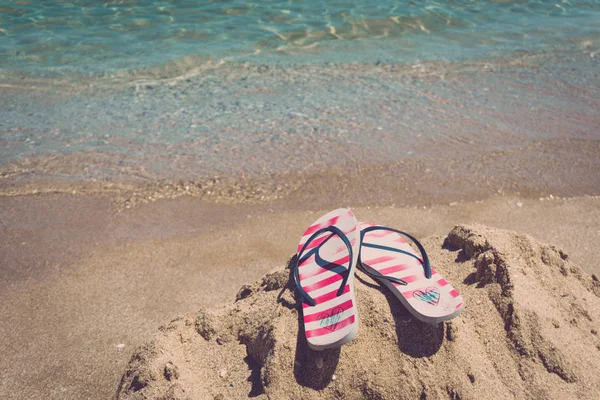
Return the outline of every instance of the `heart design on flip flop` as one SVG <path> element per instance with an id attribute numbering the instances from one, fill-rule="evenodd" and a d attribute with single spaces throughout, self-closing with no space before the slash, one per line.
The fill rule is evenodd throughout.
<path id="1" fill-rule="evenodd" d="M 320 326 L 331 331 L 335 331 L 339 322 L 341 318 L 341 315 L 344 311 L 344 309 L 340 307 L 334 307 L 330 313 L 324 312 L 319 314 L 317 318 L 320 322 Z"/>
<path id="2" fill-rule="evenodd" d="M 440 293 L 437 287 L 429 287 L 423 290 L 416 290 L 414 293 L 414 297 L 418 299 L 434 306 L 438 305 L 440 297 Z"/>

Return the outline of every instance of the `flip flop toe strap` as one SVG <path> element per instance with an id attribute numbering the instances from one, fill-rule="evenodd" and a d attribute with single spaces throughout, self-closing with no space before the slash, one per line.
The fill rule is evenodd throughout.
<path id="1" fill-rule="evenodd" d="M 374 278 L 385 279 L 391 282 L 397 283 L 397 284 L 406 286 L 408 284 L 404 280 L 397 278 L 389 276 L 384 275 L 378 272 L 374 269 L 371 266 L 372 270 L 372 271 L 367 270 L 364 266 L 370 267 L 368 264 L 365 264 L 359 261 L 357 265 L 361 271 L 362 271 L 369 276 Z"/>
<path id="2" fill-rule="evenodd" d="M 333 270 L 337 267 L 344 266 L 339 264 L 333 263 L 326 261 L 319 256 L 319 249 L 334 236 L 338 236 L 343 242 L 347 248 L 349 256 L 348 260 L 349 266 L 345 271 L 340 273 L 343 278 L 340 287 L 335 295 L 340 296 L 343 294 L 346 283 L 350 275 L 350 270 L 352 265 L 353 253 L 351 244 L 347 237 L 340 229 L 335 226 L 330 226 L 316 231 L 305 243 L 300 251 L 297 255 L 295 262 L 292 266 L 295 284 L 298 291 L 303 299 L 303 301 L 311 306 L 315 306 L 317 304 L 314 300 L 303 288 L 300 283 L 299 270 L 299 265 L 302 263 L 314 254 L 318 264 L 321 265 L 328 265 L 328 269 Z M 326 232 L 331 232 L 331 235 L 327 237 L 324 241 L 314 248 L 309 251 L 303 256 L 303 254 L 309 244 L 319 236 Z"/>
<path id="3" fill-rule="evenodd" d="M 418 260 L 423 265 L 425 277 L 430 280 L 432 273 L 429 258 L 423 246 L 418 240 L 408 233 L 391 228 L 382 226 L 372 226 L 361 230 L 361 247 L 367 247 L 400 253 L 410 256 Z M 411 252 L 387 246 L 365 242 L 364 239 L 366 233 L 377 230 L 383 230 L 395 232 L 409 238 L 418 248 L 421 254 L 422 258 L 420 258 Z M 407 285 L 407 282 L 394 277 L 384 275 L 376 271 L 371 267 L 373 271 L 369 271 L 364 267 L 369 265 L 362 262 L 361 253 L 359 253 L 359 260 L 358 265 L 363 272 L 372 277 L 383 279 L 402 285 Z"/>

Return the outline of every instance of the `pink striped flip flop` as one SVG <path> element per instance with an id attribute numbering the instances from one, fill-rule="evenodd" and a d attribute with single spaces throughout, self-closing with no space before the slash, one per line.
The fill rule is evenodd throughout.
<path id="1" fill-rule="evenodd" d="M 358 223 L 352 212 L 347 209 L 337 209 L 321 217 L 305 231 L 298 246 L 298 251 L 293 270 L 295 282 L 302 299 L 303 320 L 305 333 L 309 347 L 316 350 L 338 347 L 350 341 L 356 336 L 358 329 L 358 313 L 354 291 L 354 269 L 357 263 L 360 249 Z"/>
<path id="2" fill-rule="evenodd" d="M 416 318 L 427 323 L 437 323 L 454 318 L 463 310 L 463 300 L 461 296 L 437 271 L 430 267 L 430 262 L 423 246 L 412 236 L 404 232 L 382 226 L 369 223 L 359 223 L 361 234 L 361 246 L 358 267 L 369 275 L 377 279 L 390 289 L 395 295 Z M 417 255 L 411 246 L 401 235 L 410 239 L 420 251 L 421 257 Z"/>

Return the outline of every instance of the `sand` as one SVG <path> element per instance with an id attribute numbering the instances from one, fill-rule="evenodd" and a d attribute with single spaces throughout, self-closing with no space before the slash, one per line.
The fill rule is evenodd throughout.
<path id="1" fill-rule="evenodd" d="M 120 211 L 119 200 L 109 194 L 103 195 L 44 194 L 0 197 L 2 240 L 0 247 L 0 354 L 0 399 L 69 399 L 113 397 L 134 350 L 156 336 L 156 328 L 177 317 L 197 310 L 232 303 L 241 286 L 261 279 L 265 273 L 284 269 L 307 225 L 328 209 L 280 208 L 273 205 L 221 205 L 186 196 L 143 204 Z M 539 241 L 556 245 L 570 255 L 569 261 L 582 268 L 584 278 L 600 273 L 596 246 L 600 239 L 600 199 L 593 197 L 539 199 L 535 198 L 498 196 L 481 201 L 420 207 L 353 207 L 354 212 L 362 219 L 407 229 L 420 238 L 438 235 L 438 239 L 427 240 L 434 253 L 441 252 L 439 235 L 446 235 L 458 223 L 479 223 L 529 234 Z M 471 296 L 468 291 L 463 294 L 471 305 Z M 394 327 L 392 322 L 386 329 L 393 335 Z"/>
<path id="2" fill-rule="evenodd" d="M 153 70 L 141 75 L 77 80 L 24 76 L 0 77 L 0 350 L 0 399 L 50 399 L 113 398 L 125 371 L 142 371 L 127 363 L 138 347 L 155 339 L 158 325 L 203 308 L 207 314 L 236 307 L 249 315 L 256 310 L 247 303 L 274 295 L 260 291 L 231 306 L 239 289 L 273 271 L 283 272 L 303 230 L 321 214 L 338 207 L 351 207 L 360 219 L 397 227 L 426 239 L 451 276 L 455 271 L 468 303 L 502 282 L 487 282 L 476 294 L 449 262 L 440 241 L 458 224 L 478 223 L 531 235 L 534 240 L 555 245 L 569 256 L 569 262 L 581 268 L 584 282 L 593 272 L 599 277 L 600 195 L 597 77 L 597 59 L 589 49 L 575 46 L 569 53 L 528 55 L 520 52 L 509 57 L 468 63 L 298 65 L 289 67 L 239 64 L 180 71 Z M 502 350 L 511 371 L 502 375 L 488 364 L 501 364 L 494 354 L 462 364 L 487 366 L 453 375 L 440 370 L 434 359 L 452 363 L 446 339 L 430 354 L 409 361 L 394 340 L 406 343 L 407 337 L 395 331 L 398 309 L 381 302 L 378 292 L 363 287 L 359 295 L 388 311 L 388 324 L 363 327 L 388 333 L 377 342 L 391 351 L 381 361 L 403 359 L 409 383 L 405 393 L 459 397 L 487 393 L 476 385 L 499 375 L 498 392 L 521 389 L 523 381 L 543 391 L 544 373 L 552 374 L 546 395 L 588 395 L 585 387 L 578 394 L 573 387 L 587 380 L 568 355 L 558 374 L 538 367 L 550 360 L 544 343 L 553 343 L 562 354 L 571 347 L 546 337 L 515 340 L 505 329 Z M 394 398 L 400 392 L 359 381 L 347 385 L 352 357 L 344 349 L 334 375 L 352 391 L 330 392 L 330 381 L 319 381 L 321 397 L 362 395 Z M 241 396 L 276 390 L 295 370 L 273 369 L 279 384 L 268 385 L 259 377 L 264 357 L 253 354 L 251 380 L 232 389 Z M 460 340 L 480 341 L 461 325 L 480 309 L 469 307 L 459 319 L 454 355 L 470 357 Z M 240 369 L 223 375 L 248 378 L 248 367 L 238 359 L 246 348 L 232 339 L 224 353 Z M 195 389 L 185 383 L 187 363 L 174 361 L 167 374 L 189 393 Z M 122 387 L 123 397 L 158 392 L 166 387 L 159 374 L 145 392 Z M 517 330 L 525 335 L 535 329 L 535 308 L 518 311 L 527 324 Z M 490 305 L 489 296 L 480 298 L 493 316 L 502 314 L 501 303 Z M 222 395 L 220 368 L 216 380 L 203 388 Z M 520 307 L 525 303 L 517 289 L 507 297 Z M 563 323 L 554 332 L 577 334 L 578 330 Z M 498 336 L 505 317 L 497 317 L 491 331 Z M 426 377 L 438 372 L 449 390 Z M 415 385 L 412 362 L 424 377 Z M 520 346 L 527 350 L 518 356 L 507 346 Z M 311 377 L 288 386 L 297 391 Z M 459 264 L 474 271 L 473 260 Z M 556 312 L 571 313 L 560 303 Z M 365 329 L 356 347 L 364 345 Z M 282 321 L 294 312 L 286 308 Z M 289 329 L 298 329 L 294 318 Z"/>
<path id="3" fill-rule="evenodd" d="M 427 325 L 412 317 L 393 295 L 360 273 L 356 289 L 361 328 L 357 339 L 341 348 L 320 352 L 309 350 L 301 330 L 301 317 L 294 294 L 294 282 L 289 269 L 281 269 L 240 290 L 233 304 L 186 314 L 161 327 L 153 339 L 134 352 L 119 386 L 117 399 L 238 399 L 252 397 L 267 399 L 382 399 L 417 398 L 426 399 L 531 398 L 596 399 L 600 392 L 598 320 L 600 313 L 600 282 L 582 272 L 561 249 L 537 242 L 530 236 L 479 225 L 458 225 L 445 236 L 434 236 L 423 240 L 433 263 L 464 296 L 466 308 L 458 318 L 441 324 Z"/>

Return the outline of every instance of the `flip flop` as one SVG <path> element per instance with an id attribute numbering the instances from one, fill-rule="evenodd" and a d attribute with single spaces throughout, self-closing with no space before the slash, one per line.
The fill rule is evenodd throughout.
<path id="1" fill-rule="evenodd" d="M 392 291 L 414 317 L 426 323 L 437 323 L 454 318 L 460 313 L 464 306 L 462 296 L 437 271 L 432 268 L 425 250 L 421 244 L 412 236 L 404 232 L 394 229 L 369 223 L 359 223 L 361 246 L 358 267 L 367 274 L 377 279 Z M 412 247 L 402 236 L 406 237 L 414 243 L 422 256 L 417 255 Z"/>
<path id="2" fill-rule="evenodd" d="M 309 347 L 316 350 L 338 347 L 350 341 L 356 336 L 358 329 L 358 313 L 354 291 L 354 272 L 358 259 L 360 248 L 360 240 L 357 220 L 349 209 L 337 209 L 323 216 L 313 223 L 304 233 L 299 243 L 297 256 L 292 268 L 297 289 L 302 299 L 302 308 L 305 334 Z"/>

